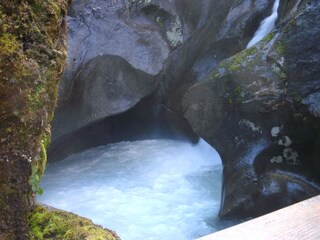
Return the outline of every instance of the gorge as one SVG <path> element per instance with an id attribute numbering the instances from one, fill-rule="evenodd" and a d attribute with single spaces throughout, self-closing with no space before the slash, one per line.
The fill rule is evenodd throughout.
<path id="1" fill-rule="evenodd" d="M 255 217 L 319 194 L 320 190 L 320 91 L 319 73 L 320 51 L 319 47 L 320 31 L 318 25 L 320 13 L 320 3 L 315 0 L 254 0 L 198 0 L 118 0 L 74 0 L 58 19 L 63 19 L 64 12 L 69 32 L 49 35 L 58 38 L 67 35 L 67 61 L 59 86 L 59 97 L 51 125 L 52 139 L 48 149 L 48 177 L 52 173 L 49 166 L 58 166 L 67 159 L 92 153 L 104 148 L 107 154 L 109 147 L 124 141 L 135 143 L 152 141 L 161 148 L 162 141 L 177 141 L 171 145 L 184 143 L 192 146 L 203 139 L 219 153 L 223 167 L 221 201 L 219 212 L 220 219 L 238 219 Z M 27 186 L 27 179 L 31 176 L 40 178 L 42 169 L 38 159 L 44 159 L 52 107 L 48 110 L 48 104 L 31 104 L 39 96 L 48 99 L 45 94 L 51 89 L 49 85 L 35 93 L 23 95 L 27 103 L 11 110 L 12 96 L 2 94 L 5 103 L 1 123 L 5 131 L 1 132 L 2 145 L 0 167 L 0 179 L 1 189 L 10 189 L 10 194 L 3 193 L 0 202 L 10 206 L 16 205 L 7 196 L 13 196 L 11 188 L 25 196 L 39 186 Z M 25 126 L 39 126 L 27 130 L 32 133 L 37 129 L 37 135 L 24 134 L 27 144 L 11 143 L 17 137 L 14 130 L 17 122 Z M 11 220 L 0 222 L 0 232 L 6 232 L 20 212 L 13 214 L 9 207 L 0 211 L 1 215 L 10 212 Z M 26 39 L 19 50 L 34 57 L 32 32 L 31 37 Z M 43 56 L 33 67 L 42 66 L 43 62 L 52 68 L 55 51 L 52 56 L 39 50 Z M 23 222 L 18 229 L 25 232 L 25 215 L 31 205 L 29 200 L 21 203 L 24 215 L 15 222 Z M 251 42 L 268 21 L 271 27 L 260 41 Z M 37 109 L 32 117 L 26 119 L 23 106 L 30 104 Z M 15 165 L 8 165 L 7 160 L 12 156 L 22 160 Z M 38 89 L 39 82 L 31 80 L 30 89 Z M 6 84 L 15 84 L 15 78 L 10 75 Z M 22 79 L 33 79 L 38 77 L 22 74 Z M 54 75 L 57 79 L 63 71 L 55 69 Z M 1 35 L 0 44 L 4 43 L 8 35 Z M 216 182 L 212 176 L 209 182 L 213 189 Z M 34 6 L 33 1 L 23 1 L 26 6 Z M 37 72 L 40 77 L 47 71 L 43 68 Z M 149 166 L 141 160 L 141 170 Z M 194 170 L 202 166 L 194 160 Z M 40 85 L 52 78 L 41 78 Z M 51 184 L 45 175 L 43 184 Z M 14 11 L 5 9 L 0 11 L 9 14 Z M 80 170 L 85 170 L 85 166 L 80 164 L 83 160 L 79 161 Z M 88 157 L 90 166 L 96 161 Z M 56 101 L 53 96 L 50 101 L 51 105 Z M 28 69 L 22 73 L 33 70 L 28 64 Z M 17 184 L 25 183 L 22 189 Z M 5 63 L 0 68 L 8 68 Z M 60 5 L 55 9 L 63 9 Z"/>

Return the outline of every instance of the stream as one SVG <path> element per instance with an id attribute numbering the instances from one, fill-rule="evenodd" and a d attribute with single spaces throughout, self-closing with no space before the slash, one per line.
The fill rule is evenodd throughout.
<path id="1" fill-rule="evenodd" d="M 160 239 L 185 240 L 197 238 L 235 224 L 231 221 L 220 221 L 217 216 L 220 204 L 221 180 L 222 167 L 220 158 L 217 152 L 201 139 L 196 146 L 190 143 L 163 139 L 161 140 L 148 140 L 129 142 L 121 142 L 91 149 L 84 152 L 72 155 L 63 160 L 48 165 L 41 184 L 45 194 L 37 198 L 39 202 L 84 216 L 91 219 L 95 223 L 116 231 L 123 240 Z"/>

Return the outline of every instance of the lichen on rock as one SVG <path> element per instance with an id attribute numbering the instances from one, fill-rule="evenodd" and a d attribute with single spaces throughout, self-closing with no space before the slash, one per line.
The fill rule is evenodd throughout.
<path id="1" fill-rule="evenodd" d="M 171 24 L 171 30 L 166 32 L 167 38 L 173 47 L 175 47 L 182 43 L 183 41 L 182 24 L 179 18 L 180 17 L 176 17 L 174 21 Z"/>

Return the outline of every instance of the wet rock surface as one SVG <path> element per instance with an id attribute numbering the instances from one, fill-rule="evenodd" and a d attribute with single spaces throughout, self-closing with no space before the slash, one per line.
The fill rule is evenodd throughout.
<path id="1" fill-rule="evenodd" d="M 258 21 L 264 17 L 270 9 L 270 3 L 264 0 L 260 0 L 250 5 L 237 3 L 233 1 L 214 1 L 204 0 L 195 2 L 178 0 L 174 1 L 161 0 L 157 1 L 115 1 L 88 0 L 73 2 L 68 11 L 68 62 L 60 85 L 58 106 L 53 124 L 53 141 L 91 122 L 126 111 L 134 106 L 139 100 L 155 92 L 159 95 L 158 102 L 162 102 L 174 91 L 200 79 L 210 69 L 219 61 L 239 51 L 246 40 L 254 30 L 250 28 L 251 20 Z M 112 94 L 118 96 L 119 101 L 110 98 Z M 98 63 L 103 58 L 106 63 Z M 93 89 L 99 90 L 95 95 Z M 118 103 L 122 97 L 124 102 Z"/>
<path id="2" fill-rule="evenodd" d="M 288 205 L 315 195 L 319 194 L 319 152 L 318 148 L 319 138 L 319 125 L 317 101 L 319 84 L 319 76 L 317 68 L 313 65 L 318 61 L 319 53 L 317 43 L 319 31 L 311 21 L 315 21 L 319 6 L 315 1 L 311 3 L 301 3 L 299 8 L 291 20 L 282 22 L 280 27 L 255 46 L 224 61 L 208 76 L 204 82 L 193 86 L 187 90 L 182 102 L 184 114 L 196 132 L 214 146 L 220 154 L 224 165 L 224 183 L 222 204 L 220 212 L 220 217 L 249 216 L 257 216 Z M 308 23 L 309 30 L 303 31 Z"/>
<path id="3" fill-rule="evenodd" d="M 55 139 L 49 152 L 49 159 L 60 160 L 63 156 L 95 146 L 117 141 L 150 138 L 165 129 L 171 129 L 162 135 L 167 137 L 174 136 L 195 141 L 197 135 L 205 139 L 219 152 L 224 165 L 223 180 L 223 195 L 220 217 L 252 217 L 274 210 L 315 195 L 319 193 L 320 153 L 318 149 L 320 140 L 319 109 L 319 73 L 318 66 L 320 54 L 318 44 L 320 31 L 317 24 L 319 16 L 319 3 L 315 1 L 280 1 L 279 16 L 276 29 L 252 48 L 242 51 L 258 27 L 261 20 L 270 14 L 273 2 L 263 0 L 255 1 L 177 1 L 96 1 L 74 2 L 69 11 L 69 61 L 60 89 L 60 99 L 53 128 Z M 67 126 L 60 134 L 61 125 Z"/>
<path id="4" fill-rule="evenodd" d="M 54 133 L 53 138 L 55 138 L 69 132 L 80 128 L 93 121 L 126 111 L 131 108 L 144 97 L 150 94 L 155 90 L 157 83 L 153 76 L 142 71 L 134 68 L 127 62 L 120 57 L 111 55 L 102 55 L 94 58 L 87 62 L 79 74 L 78 74 L 69 98 L 56 112 L 56 119 L 53 123 L 54 129 L 58 129 Z"/>

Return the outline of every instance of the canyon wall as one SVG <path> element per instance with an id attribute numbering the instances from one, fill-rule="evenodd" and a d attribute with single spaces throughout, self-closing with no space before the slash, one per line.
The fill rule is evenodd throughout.
<path id="1" fill-rule="evenodd" d="M 319 193 L 319 152 L 317 148 L 319 144 L 319 73 L 316 67 L 319 61 L 317 15 L 320 5 L 315 1 L 280 1 L 275 29 L 257 44 L 246 50 L 246 46 L 264 18 L 271 14 L 273 2 L 261 0 L 253 1 L 177 1 L 113 1 L 109 2 L 88 0 L 84 2 L 76 2 L 70 7 L 68 16 L 69 30 L 69 60 L 60 88 L 60 100 L 53 125 L 54 141 L 49 152 L 50 159 L 56 160 L 91 147 L 119 141 L 161 137 L 171 137 L 196 141 L 198 136 L 203 138 L 219 151 L 224 165 L 223 194 L 220 217 L 257 216 L 315 195 Z"/>
<path id="2" fill-rule="evenodd" d="M 279 15 L 275 29 L 262 40 L 251 48 L 244 50 L 261 21 L 271 13 L 273 2 L 262 0 L 251 1 L 213 0 L 130 0 L 108 1 L 96 0 L 74 1 L 69 7 L 67 17 L 68 33 L 64 19 L 67 9 L 67 1 L 48 1 L 44 3 L 36 0 L 1 2 L 0 51 L 1 102 L 0 203 L 0 239 L 25 239 L 27 232 L 27 218 L 33 203 L 33 194 L 41 191 L 39 184 L 46 160 L 46 149 L 50 136 L 50 125 L 57 96 L 59 79 L 62 73 L 58 103 L 52 125 L 53 140 L 48 153 L 49 161 L 58 160 L 70 154 L 96 146 L 118 141 L 150 138 L 169 137 L 197 142 L 198 137 L 203 138 L 219 151 L 224 165 L 223 180 L 223 194 L 220 217 L 238 217 L 257 216 L 306 198 L 319 194 L 320 151 L 318 147 L 320 143 L 320 100 L 319 67 L 320 55 L 318 44 L 320 32 L 318 28 L 320 5 L 316 0 L 280 0 Z M 68 48 L 67 63 L 65 67 L 66 44 Z"/>

